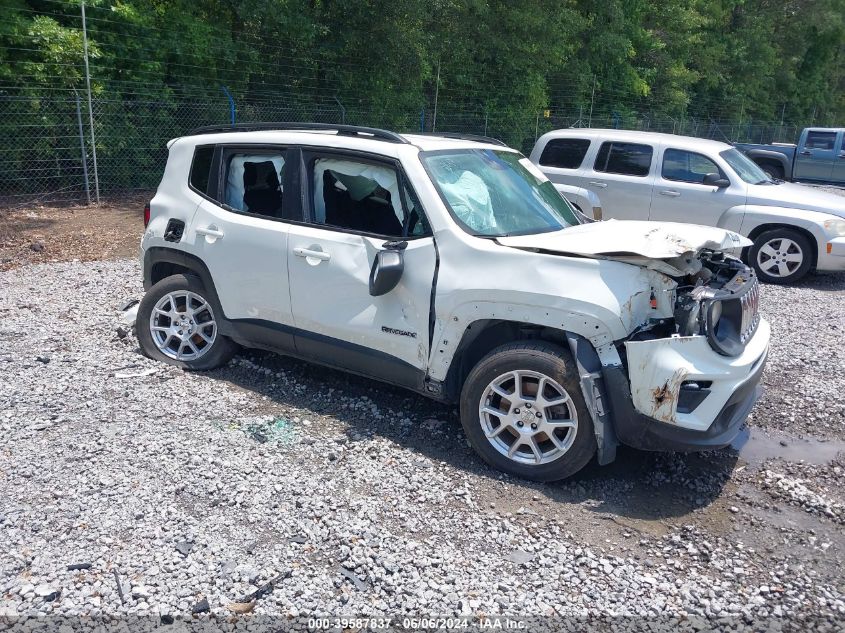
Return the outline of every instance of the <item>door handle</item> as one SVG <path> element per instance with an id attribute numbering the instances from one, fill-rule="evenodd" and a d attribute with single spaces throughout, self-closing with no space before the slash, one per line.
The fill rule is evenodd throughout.
<path id="1" fill-rule="evenodd" d="M 197 234 L 215 238 L 219 239 L 224 237 L 224 233 L 212 225 L 204 228 L 200 227 L 195 230 Z"/>
<path id="2" fill-rule="evenodd" d="M 659 193 L 664 196 L 671 197 L 678 197 L 681 195 L 680 192 L 672 190 L 661 190 Z"/>
<path id="3" fill-rule="evenodd" d="M 601 188 L 606 188 L 607 184 L 602 182 L 594 181 L 590 181 L 589 184 L 596 187 Z"/>
<path id="4" fill-rule="evenodd" d="M 810 150 L 804 150 L 799 153 L 802 155 L 808 156 L 812 155 L 812 152 Z"/>
<path id="5" fill-rule="evenodd" d="M 293 249 L 294 255 L 305 258 L 312 258 L 317 259 L 321 261 L 327 261 L 331 259 L 331 255 L 326 252 L 312 250 L 298 247 Z"/>

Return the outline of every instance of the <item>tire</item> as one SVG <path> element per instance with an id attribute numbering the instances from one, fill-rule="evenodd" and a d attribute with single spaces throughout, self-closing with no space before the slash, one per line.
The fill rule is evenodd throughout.
<path id="1" fill-rule="evenodd" d="M 791 284 L 796 282 L 807 274 L 813 263 L 813 252 L 810 242 L 803 234 L 791 229 L 779 228 L 762 233 L 755 238 L 754 243 L 749 249 L 748 262 L 755 270 L 760 280 L 771 284 Z"/>
<path id="2" fill-rule="evenodd" d="M 470 372 L 463 386 L 460 405 L 461 421 L 470 444 L 486 463 L 498 469 L 521 478 L 544 482 L 560 480 L 575 474 L 591 460 L 597 449 L 592 420 L 583 398 L 575 365 L 569 352 L 560 346 L 545 342 L 523 342 L 505 345 L 495 349 L 478 362 Z M 542 378 L 545 401 L 552 402 L 556 393 L 567 399 L 548 406 L 538 401 L 537 392 Z M 515 376 L 512 372 L 519 372 L 522 398 L 516 394 Z M 498 411 L 500 415 L 491 414 L 491 410 Z M 548 433 L 555 435 L 554 442 Z M 512 397 L 510 401 L 502 393 Z"/>
<path id="3" fill-rule="evenodd" d="M 771 163 L 760 163 L 759 166 L 769 178 L 779 180 L 784 180 L 784 171 L 782 166 Z"/>
<path id="4" fill-rule="evenodd" d="M 159 281 L 146 294 L 140 303 L 136 320 L 136 330 L 141 349 L 147 357 L 186 369 L 198 371 L 214 369 L 226 364 L 237 351 L 237 345 L 219 332 L 219 320 L 223 316 L 215 296 L 206 290 L 198 277 L 184 274 L 176 274 Z"/>

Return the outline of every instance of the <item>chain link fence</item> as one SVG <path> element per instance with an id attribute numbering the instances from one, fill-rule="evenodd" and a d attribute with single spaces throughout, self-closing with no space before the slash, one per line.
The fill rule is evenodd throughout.
<path id="1" fill-rule="evenodd" d="M 124 99 L 92 98 L 90 120 L 86 95 L 68 91 L 62 93 L 28 94 L 0 94 L 0 207 L 37 202 L 87 202 L 132 191 L 154 189 L 159 182 L 167 156 L 166 141 L 204 125 L 230 123 L 235 105 L 237 121 L 306 121 L 392 127 L 404 132 L 423 131 L 459 132 L 503 137 L 524 152 L 529 152 L 536 138 L 548 130 L 570 127 L 605 127 L 667 132 L 733 142 L 793 142 L 801 128 L 797 126 L 747 121 L 718 121 L 708 117 L 677 119 L 639 114 L 622 116 L 613 111 L 590 112 L 588 106 L 545 110 L 534 113 L 485 111 L 443 101 L 409 112 L 380 112 L 346 107 L 338 99 L 315 104 L 286 97 L 231 103 L 225 94 L 182 97 L 167 96 L 157 99 Z"/>

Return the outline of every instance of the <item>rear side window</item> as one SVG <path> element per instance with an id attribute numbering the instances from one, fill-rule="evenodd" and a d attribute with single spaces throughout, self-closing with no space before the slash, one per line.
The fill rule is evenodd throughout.
<path id="1" fill-rule="evenodd" d="M 193 188 L 198 191 L 205 194 L 208 193 L 209 177 L 215 146 L 202 146 L 196 148 L 191 166 L 190 179 L 190 183 Z"/>
<path id="2" fill-rule="evenodd" d="M 577 139 L 561 138 L 550 140 L 544 148 L 540 158 L 540 164 L 544 166 L 571 169 L 576 169 L 580 167 L 589 148 L 590 144 L 590 140 L 586 139 Z"/>
<path id="3" fill-rule="evenodd" d="M 836 132 L 809 131 L 807 137 L 805 147 L 810 149 L 833 150 L 836 137 Z"/>
<path id="4" fill-rule="evenodd" d="M 653 153 L 652 146 L 630 143 L 604 142 L 599 150 L 594 167 L 595 171 L 643 177 L 648 175 Z"/>
<path id="5" fill-rule="evenodd" d="M 229 156 L 227 167 L 224 195 L 224 203 L 235 210 L 275 218 L 282 218 L 283 189 L 285 160 L 283 151 L 278 152 L 254 153 L 234 153 Z"/>

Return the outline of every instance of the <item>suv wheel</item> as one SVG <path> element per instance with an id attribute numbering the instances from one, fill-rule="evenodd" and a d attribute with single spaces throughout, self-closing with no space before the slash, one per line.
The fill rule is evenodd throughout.
<path id="1" fill-rule="evenodd" d="M 759 278 L 763 281 L 776 284 L 788 284 L 796 282 L 808 272 L 812 264 L 812 251 L 809 241 L 802 234 L 790 229 L 776 229 L 762 233 L 757 237 L 749 250 L 749 262 L 754 268 Z"/>
<path id="2" fill-rule="evenodd" d="M 508 344 L 493 350 L 472 369 L 464 385 L 461 397 L 461 421 L 471 445 L 488 464 L 513 475 L 538 481 L 552 481 L 569 477 L 585 466 L 596 452 L 596 442 L 591 418 L 583 399 L 577 374 L 569 353 L 559 346 L 544 342 Z"/>
<path id="3" fill-rule="evenodd" d="M 136 329 L 142 351 L 148 357 L 191 370 L 209 370 L 225 364 L 237 350 L 237 345 L 220 334 L 214 306 L 200 280 L 196 276 L 179 274 L 166 278 L 154 285 L 141 301 L 136 320 Z"/>

